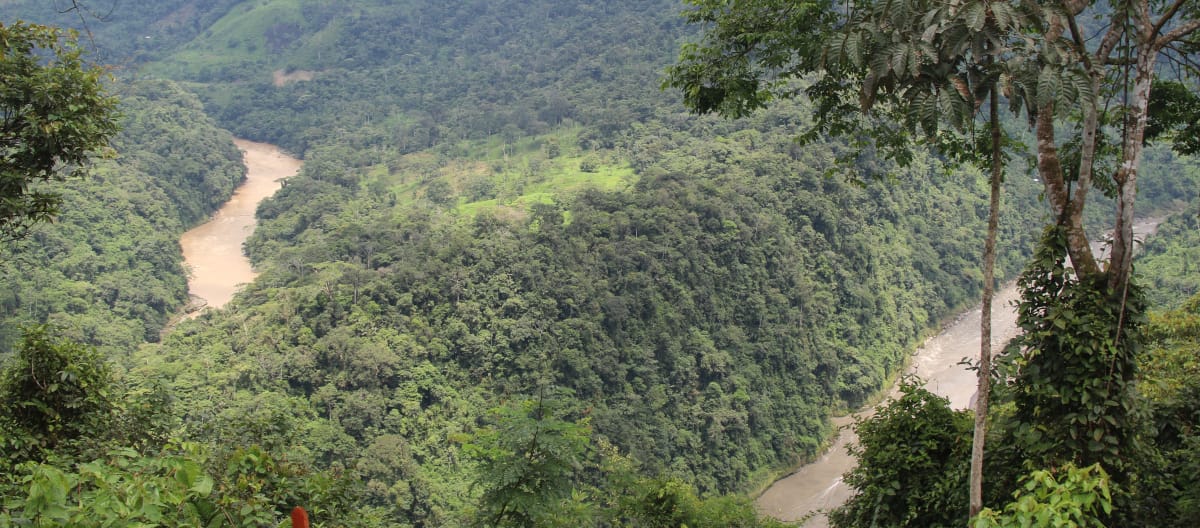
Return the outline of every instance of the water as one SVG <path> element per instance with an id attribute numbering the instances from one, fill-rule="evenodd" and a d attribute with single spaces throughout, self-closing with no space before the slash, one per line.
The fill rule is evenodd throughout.
<path id="1" fill-rule="evenodd" d="M 242 249 L 243 244 L 253 231 L 256 224 L 255 212 L 258 204 L 281 188 L 283 180 L 296 174 L 302 165 L 301 161 L 285 154 L 273 145 L 236 139 L 235 144 L 243 151 L 247 174 L 246 180 L 235 192 L 228 202 L 219 209 L 209 221 L 183 234 L 180 241 L 186 266 L 189 270 L 189 291 L 193 298 L 192 306 L 222 307 L 230 301 L 241 285 L 251 282 L 257 275 Z"/>
<path id="2" fill-rule="evenodd" d="M 804 527 L 821 528 L 829 525 L 821 512 L 841 505 L 853 495 L 853 490 L 841 480 L 843 474 L 853 468 L 855 461 L 846 451 L 846 446 L 858 439 L 850 427 L 855 417 L 867 417 L 873 414 L 873 408 L 848 417 L 834 419 L 834 425 L 844 427 L 829 451 L 812 463 L 801 467 L 794 473 L 776 482 L 757 499 L 757 507 L 761 513 L 786 521 L 796 521 L 813 514 Z M 958 363 L 964 358 L 977 358 L 980 350 L 979 330 L 981 310 L 977 307 L 958 318 L 935 337 L 929 339 L 915 353 L 908 372 L 924 379 L 929 390 L 949 399 L 953 408 L 962 409 L 971 406 L 976 386 L 976 374 Z M 997 291 L 993 304 L 993 350 L 1016 335 L 1016 313 L 1012 304 L 1017 298 L 1016 285 L 1010 284 Z"/>
<path id="3" fill-rule="evenodd" d="M 842 475 L 854 467 L 855 461 L 846 451 L 846 446 L 858 439 L 849 427 L 855 418 L 873 415 L 873 408 L 851 416 L 834 419 L 834 426 L 844 428 L 827 453 L 773 484 L 755 501 L 760 513 L 785 521 L 796 521 L 808 518 L 805 528 L 825 528 L 829 524 L 822 511 L 841 505 L 853 495 L 853 490 L 841 481 Z M 979 358 L 981 309 L 977 307 L 961 316 L 917 350 L 912 360 L 909 372 L 925 380 L 927 390 L 949 399 L 953 408 L 966 409 L 972 406 L 977 382 L 975 373 L 959 363 L 963 358 Z M 998 346 L 1011 340 L 1017 333 L 1015 303 L 1019 297 L 1015 284 L 1009 283 L 995 293 L 992 314 L 992 348 L 995 353 Z M 1148 219 L 1136 222 L 1134 231 L 1142 235 L 1153 235 L 1161 219 Z"/>

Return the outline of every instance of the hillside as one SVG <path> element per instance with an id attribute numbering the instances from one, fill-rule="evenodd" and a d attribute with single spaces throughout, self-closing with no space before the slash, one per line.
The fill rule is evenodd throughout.
<path id="1" fill-rule="evenodd" d="M 357 2 L 351 7 L 319 0 L 268 2 L 243 2 L 164 60 L 149 65 L 146 71 L 190 82 L 216 116 L 240 136 L 279 144 L 299 154 L 329 140 L 361 150 L 380 147 L 408 152 L 465 139 L 536 134 L 569 121 L 589 125 L 607 136 L 670 100 L 657 90 L 659 71 L 672 57 L 683 29 L 673 2 L 661 0 L 625 0 L 598 5 L 588 2 L 523 1 L 438 3 Z"/>
<path id="2" fill-rule="evenodd" d="M 138 451 L 155 461 L 183 455 L 214 477 L 213 504 L 277 522 L 293 500 L 328 500 L 330 511 L 360 512 L 359 525 L 442 526 L 471 520 L 488 489 L 490 451 L 480 447 L 514 406 L 551 401 L 524 417 L 573 424 L 593 442 L 572 460 L 565 489 L 596 510 L 612 488 L 611 465 L 626 460 L 638 478 L 661 479 L 709 497 L 746 491 L 816 452 L 830 432 L 828 415 L 870 401 L 927 333 L 977 300 L 987 189 L 982 174 L 924 153 L 902 170 L 862 150 L 847 175 L 832 162 L 848 145 L 835 139 L 799 146 L 792 138 L 809 123 L 805 103 L 786 102 L 737 122 L 687 115 L 658 79 L 687 34 L 675 2 L 663 0 L 471 2 L 279 0 L 138 1 L 82 4 L 100 56 L 121 65 L 120 78 L 171 78 L 116 86 L 128 108 L 120 159 L 68 191 L 68 213 L 2 262 L 17 279 L 3 300 L 6 348 L 18 341 L 15 323 L 50 321 L 67 337 L 99 348 L 132 387 L 153 386 L 166 433 Z M 306 161 L 301 173 L 258 209 L 261 223 L 245 248 L 262 275 L 228 307 L 158 333 L 184 300 L 176 237 L 226 198 L 241 175 L 229 135 L 217 126 L 249 139 L 277 143 Z M 1037 181 L 1015 168 L 1006 181 L 998 275 L 1012 277 L 1023 267 L 1046 214 Z M 1166 170 L 1179 160 L 1149 159 L 1162 184 L 1148 185 L 1146 211 L 1186 199 L 1200 172 Z M 12 0 L 5 11 L 74 25 L 81 13 L 50 13 L 44 2 Z"/>
<path id="3" fill-rule="evenodd" d="M 480 419 L 490 403 L 530 392 L 543 380 L 569 389 L 589 411 L 598 434 L 652 469 L 682 476 L 705 491 L 735 491 L 815 451 L 826 431 L 825 419 L 831 407 L 857 406 L 877 389 L 929 325 L 972 300 L 978 287 L 971 254 L 980 237 L 983 183 L 978 174 L 951 175 L 925 164 L 892 182 L 871 182 L 864 188 L 823 176 L 813 166 L 831 158 L 830 146 L 796 152 L 786 132 L 790 108 L 735 127 L 714 122 L 688 132 L 655 123 L 641 127 L 627 148 L 641 178 L 631 191 L 589 191 L 559 205 L 535 206 L 527 218 L 507 219 L 484 213 L 471 220 L 441 212 L 388 206 L 327 181 L 308 167 L 263 209 L 265 221 L 253 247 L 266 272 L 231 311 L 182 328 L 143 360 L 175 374 L 184 391 L 210 392 L 192 385 L 198 365 L 223 365 L 241 372 L 245 402 L 231 401 L 221 414 L 236 417 L 259 390 L 298 396 L 339 439 L 305 443 L 316 455 L 332 460 L 354 459 L 354 445 L 368 448 L 382 438 L 403 437 L 419 477 L 406 479 L 436 512 L 461 485 L 460 450 L 450 439 Z M 1020 245 L 1006 245 L 1005 270 L 1019 267 Z M 194 350 L 214 350 L 209 360 L 197 361 Z M 1026 188 L 1022 200 L 1032 204 L 1035 191 Z"/>
<path id="4" fill-rule="evenodd" d="M 52 323 L 73 339 L 98 346 L 105 353 L 119 358 L 146 341 L 157 341 L 162 327 L 186 302 L 186 277 L 177 240 L 186 228 L 204 219 L 229 197 L 243 176 L 240 153 L 230 142 L 230 136 L 203 113 L 198 99 L 168 81 L 144 81 L 115 85 L 122 97 L 123 129 L 114 145 L 118 159 L 100 162 L 88 179 L 71 181 L 65 184 L 63 212 L 55 223 L 39 225 L 26 240 L 0 249 L 0 273 L 5 279 L 0 297 L 0 347 L 10 349 L 21 325 Z"/>

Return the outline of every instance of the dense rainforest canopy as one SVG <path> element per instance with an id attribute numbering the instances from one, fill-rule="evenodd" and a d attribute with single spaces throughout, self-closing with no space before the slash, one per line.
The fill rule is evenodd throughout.
<path id="1" fill-rule="evenodd" d="M 0 248 L 0 272 L 5 279 L 0 306 L 0 342 L 10 348 L 19 338 L 18 325 L 52 323 L 73 339 L 97 346 L 113 358 L 127 353 L 143 342 L 157 341 L 160 330 L 186 301 L 186 278 L 178 248 L 178 238 L 185 228 L 206 217 L 230 196 L 244 174 L 239 151 L 230 143 L 231 136 L 202 113 L 199 100 L 168 81 L 138 81 L 116 84 L 113 89 L 121 95 L 122 130 L 112 143 L 118 157 L 97 163 L 87 178 L 70 180 L 58 188 L 62 196 L 61 212 L 53 223 L 35 226 L 25 238 Z"/>
<path id="2" fill-rule="evenodd" d="M 67 2 L 54 11 L 39 1 L 15 0 L 3 15 L 65 25 L 85 23 L 98 58 L 119 67 L 109 90 L 121 99 L 122 132 L 112 145 L 119 156 L 63 187 L 63 215 L 3 249 L 0 325 L 7 413 L 41 396 L 21 383 L 20 371 L 73 372 L 99 389 L 62 398 L 97 435 L 85 443 L 79 429 L 58 429 L 64 414 L 0 421 L 5 436 L 0 520 L 30 518 L 45 525 L 141 515 L 151 523 L 278 523 L 295 502 L 318 506 L 313 518 L 332 525 L 598 524 L 722 526 L 758 523 L 747 501 L 718 496 L 748 490 L 816 452 L 830 433 L 828 415 L 869 402 L 930 330 L 977 299 L 988 182 L 978 171 L 922 150 L 903 168 L 837 137 L 799 145 L 792 138 L 811 123 L 807 101 L 785 101 L 738 122 L 688 115 L 674 94 L 658 90 L 662 71 L 689 32 L 671 0 L 353 3 L 320 0 Z M 245 248 L 262 274 L 227 307 L 163 329 L 187 300 L 177 238 L 224 202 L 244 173 L 224 128 L 249 139 L 275 142 L 306 161 L 303 170 L 258 209 L 262 221 Z M 997 274 L 1013 278 L 1027 263 L 1049 211 L 1039 201 L 1040 183 L 1017 162 L 1006 181 Z M 1146 159 L 1145 209 L 1194 207 L 1200 166 L 1159 149 Z M 1187 218 L 1168 220 L 1156 270 L 1187 265 Z M 170 489 L 142 513 L 120 509 L 137 500 L 103 484 L 116 481 Z M 1189 274 L 1170 271 L 1155 276 L 1168 293 Z M 852 158 L 854 177 L 829 176 L 837 158 Z M 543 453 L 551 463 L 527 466 L 513 462 L 529 452 Z M 553 486 L 512 486 L 535 475 Z"/>

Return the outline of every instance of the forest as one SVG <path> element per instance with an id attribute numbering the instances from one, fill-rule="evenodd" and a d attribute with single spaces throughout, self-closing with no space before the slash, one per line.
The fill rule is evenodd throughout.
<path id="1" fill-rule="evenodd" d="M 86 177 L 45 183 L 62 196 L 59 214 L 0 247 L 0 526 L 285 526 L 292 506 L 308 507 L 316 526 L 776 526 L 755 511 L 751 495 L 828 445 L 832 417 L 880 400 L 920 342 L 981 298 L 990 174 L 977 163 L 914 138 L 909 156 L 832 131 L 798 141 L 802 132 L 825 126 L 820 98 L 781 96 L 737 119 L 702 114 L 669 80 L 683 45 L 705 37 L 681 12 L 707 3 L 658 0 L 343 3 L 320 0 L 97 0 L 66 2 L 11 0 L 0 17 L 1 29 L 20 20 L 82 30 L 75 39 L 110 74 L 104 88 L 119 101 L 111 155 L 94 159 Z M 996 476 L 978 521 L 1002 525 L 1018 481 L 1063 484 L 1037 493 L 1073 493 L 1111 475 L 1088 508 L 1109 510 L 1096 521 L 1120 526 L 1159 511 L 1159 526 L 1187 526 L 1196 518 L 1196 319 L 1200 164 L 1166 131 L 1141 157 L 1137 214 L 1166 218 L 1137 258 L 1135 280 L 1136 356 L 1112 355 L 1137 374 L 1128 399 L 1107 400 L 1135 417 L 1099 431 L 1094 441 L 1138 444 L 1094 469 L 1086 455 L 1070 466 L 1042 444 L 1071 445 L 1080 431 L 1039 428 L 1033 417 L 1060 388 L 1052 366 L 1029 370 L 1024 350 L 1055 347 L 1071 358 L 1072 342 L 1018 341 L 997 358 L 990 442 L 998 446 L 984 473 Z M 846 477 L 861 493 L 830 517 L 835 526 L 935 526 L 966 523 L 970 417 L 905 379 L 901 396 L 875 419 L 858 424 L 860 469 Z M 260 274 L 226 307 L 186 320 L 187 274 L 177 240 L 229 199 L 245 172 L 233 136 L 276 144 L 305 161 L 302 171 L 258 208 L 259 225 L 244 247 Z M 1027 293 L 1021 326 L 1029 337 L 1056 333 L 1050 310 L 1090 317 L 1082 305 L 1108 305 L 1076 291 L 1055 244 L 1053 201 L 1033 155 L 1008 155 L 995 258 L 995 283 L 1017 280 Z M 1088 235 L 1100 240 L 1120 208 L 1120 193 L 1099 188 L 1082 216 Z M 1040 140 L 1023 116 L 1004 116 L 1013 153 Z M 792 95 L 823 85 L 801 78 L 785 85 Z M 904 426 L 923 432 L 909 443 L 895 442 Z M 907 455 L 903 450 L 922 441 L 933 454 Z"/>

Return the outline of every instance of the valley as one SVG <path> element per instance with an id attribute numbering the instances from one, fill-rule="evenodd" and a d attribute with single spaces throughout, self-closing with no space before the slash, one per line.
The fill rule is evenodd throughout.
<path id="1" fill-rule="evenodd" d="M 257 223 L 255 213 L 260 202 L 273 194 L 282 186 L 283 181 L 299 172 L 302 162 L 283 153 L 276 146 L 239 139 L 233 142 L 244 154 L 244 162 L 247 168 L 246 178 L 226 203 L 206 222 L 186 232 L 180 239 L 184 263 L 188 270 L 188 286 L 190 295 L 194 297 L 192 307 L 196 310 L 206 308 L 220 309 L 231 300 L 239 287 L 252 282 L 257 275 L 243 252 L 243 245 Z"/>
<path id="2" fill-rule="evenodd" d="M 824 512 L 842 505 L 855 491 L 842 481 L 842 475 L 854 466 L 856 460 L 845 451 L 848 445 L 858 440 L 852 428 L 856 420 L 872 416 L 873 410 L 867 409 L 848 416 L 834 418 L 833 422 L 838 432 L 831 446 L 815 460 L 774 483 L 756 499 L 756 505 L 762 513 L 787 522 L 806 520 L 801 526 L 812 528 L 823 528 L 829 525 Z M 931 392 L 948 399 L 953 409 L 969 409 L 974 406 L 977 383 L 975 372 L 961 362 L 977 357 L 980 346 L 980 309 L 976 307 L 956 317 L 936 335 L 923 342 L 912 355 L 906 374 L 920 379 Z M 996 291 L 992 312 L 993 351 L 997 352 L 1018 334 L 1016 303 L 1021 299 L 1016 284 L 1009 282 Z M 1134 228 L 1139 237 L 1149 238 L 1155 234 L 1162 218 L 1140 220 Z M 1094 252 L 1103 254 L 1104 246 L 1096 242 Z M 885 397 L 894 399 L 898 394 L 894 387 Z"/>
<path id="3" fill-rule="evenodd" d="M 664 526 L 770 528 L 843 504 L 829 521 L 841 528 L 912 514 L 918 525 L 959 525 L 965 517 L 973 374 L 957 363 L 976 354 L 990 186 L 982 110 L 1001 107 L 1005 162 L 998 212 L 995 282 L 1040 284 L 1022 324 L 1041 340 L 1010 349 L 993 393 L 989 508 L 1003 509 L 1029 468 L 1068 472 L 1053 448 L 1070 444 L 1104 462 L 1115 482 L 1134 474 L 1146 484 L 1133 496 L 1116 486 L 1119 512 L 1164 511 L 1163 519 L 1187 519 L 1193 449 L 1190 357 L 1200 160 L 1177 149 L 1188 135 L 1175 120 L 1150 134 L 1137 172 L 1138 215 L 1168 216 L 1117 304 L 1088 270 L 1076 273 L 1053 224 L 1062 189 L 1046 186 L 1031 107 L 978 102 L 955 106 L 965 84 L 936 85 L 919 109 L 891 99 L 895 110 L 864 116 L 857 74 L 746 81 L 800 70 L 750 64 L 761 56 L 801 65 L 828 37 L 802 32 L 836 12 L 803 2 L 632 0 L 381 1 L 273 0 L 79 0 L 60 10 L 41 0 L 6 0 L 0 30 L 17 18 L 77 29 L 81 55 L 120 102 L 116 135 L 84 165 L 88 176 L 40 183 L 63 198 L 58 215 L 0 248 L 0 525 L 284 526 L 291 507 L 304 505 L 317 526 L 428 528 L 462 526 Z M 1093 186 L 1059 186 L 1089 206 L 1068 217 L 1093 241 L 1112 227 L 1122 189 L 1110 177 L 1121 148 L 1099 147 Z M 906 399 L 917 410 L 855 414 L 911 372 L 949 401 Z M 1122 410 L 1066 432 L 1070 417 L 1038 424 L 1041 414 L 1062 409 L 1042 388 Z M 1017 335 L 1015 288 L 1006 285 L 996 300 L 996 343 Z M 848 424 L 883 417 L 894 420 L 864 433 L 855 496 Z M 1018 79 L 1023 90 L 1062 88 L 1065 98 L 1093 93 L 1047 67 L 1048 79 Z M 710 30 L 747 21 L 727 35 L 754 35 L 727 48 L 704 39 Z M 1077 162 L 1076 141 L 1064 127 L 1052 146 L 1067 166 Z M 1186 85 L 1166 85 L 1176 120 L 1192 109 Z M 1119 370 L 1117 389 L 1055 386 L 1063 379 L 1106 379 Z M 767 43 L 783 45 L 780 55 L 735 52 Z M 724 8 L 763 7 L 728 19 Z M 1033 430 L 1062 435 L 1039 445 Z M 1052 365 L 1022 371 L 1026 358 Z M 1054 113 L 1069 124 L 1079 108 Z"/>

